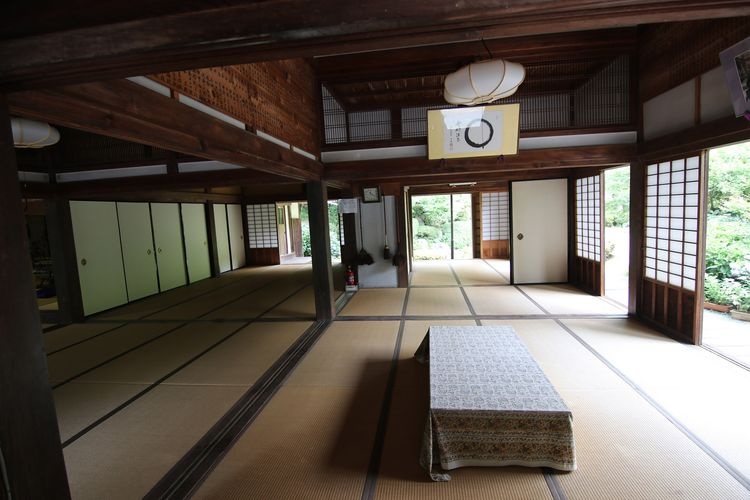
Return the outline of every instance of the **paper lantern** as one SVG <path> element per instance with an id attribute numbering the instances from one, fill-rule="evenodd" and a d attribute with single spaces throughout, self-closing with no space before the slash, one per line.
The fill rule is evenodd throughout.
<path id="1" fill-rule="evenodd" d="M 40 148 L 52 145 L 58 142 L 60 138 L 58 130 L 46 123 L 36 121 L 23 118 L 14 118 L 11 119 L 12 133 L 15 147 L 20 148 Z"/>
<path id="2" fill-rule="evenodd" d="M 470 64 L 446 76 L 444 84 L 444 98 L 449 103 L 469 106 L 488 103 L 512 95 L 518 88 L 525 78 L 525 71 L 522 65 L 500 59 L 494 59 Z"/>

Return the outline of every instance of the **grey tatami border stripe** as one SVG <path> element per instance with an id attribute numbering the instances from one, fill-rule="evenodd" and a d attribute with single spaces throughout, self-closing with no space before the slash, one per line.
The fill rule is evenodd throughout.
<path id="1" fill-rule="evenodd" d="M 446 321 L 457 320 L 541 320 L 568 319 L 626 319 L 629 317 L 625 314 L 617 315 L 610 314 L 602 315 L 580 314 L 572 314 L 546 315 L 542 314 L 532 315 L 477 315 L 449 315 L 445 316 L 437 315 L 411 315 L 399 316 L 395 315 L 389 316 L 337 316 L 334 321 L 393 321 L 403 319 L 407 321 L 422 321 L 431 320 L 438 321 L 442 320 Z"/>
<path id="2" fill-rule="evenodd" d="M 302 335 L 214 425 L 162 478 L 143 498 L 148 499 L 188 498 L 193 495 L 208 476 L 254 421 L 278 390 L 282 383 L 327 329 L 331 322 L 318 322 L 306 330 Z"/>
<path id="3" fill-rule="evenodd" d="M 504 279 L 506 280 L 509 285 L 511 281 L 509 276 L 506 276 L 500 271 L 490 264 L 488 263 L 486 259 L 481 259 L 484 263 L 488 265 L 490 268 Z"/>
<path id="4" fill-rule="evenodd" d="M 560 320 L 556 320 L 559 326 L 575 339 L 628 385 L 646 401 L 700 448 L 725 470 L 737 480 L 746 489 L 750 490 L 750 479 L 728 462 L 716 451 L 696 435 L 680 421 L 667 410 L 647 394 L 647 392 L 618 369 L 594 348 L 574 332 Z"/>
<path id="5" fill-rule="evenodd" d="M 68 325 L 60 324 L 54 324 L 45 328 L 42 328 L 42 333 L 45 334 L 61 328 Z"/>
<path id="6" fill-rule="evenodd" d="M 473 307 L 465 290 L 464 291 L 464 286 L 461 282 L 460 278 L 452 265 L 449 261 L 449 266 L 453 275 L 455 279 L 459 285 L 459 289 L 463 297 L 472 317 L 476 317 L 476 312 Z M 477 323 L 479 324 L 479 320 L 477 319 Z"/>
<path id="7" fill-rule="evenodd" d="M 518 291 L 526 298 L 530 301 L 537 307 L 546 315 L 548 316 L 552 316 L 549 311 L 548 311 L 537 302 L 530 297 L 526 292 L 517 285 L 511 285 Z"/>
<path id="8" fill-rule="evenodd" d="M 553 499 L 554 500 L 567 500 L 567 497 L 562 486 L 557 477 L 557 473 L 553 470 L 548 468 L 542 468 L 543 475 Z"/>
<path id="9" fill-rule="evenodd" d="M 377 481 L 379 474 L 386 434 L 388 421 L 390 417 L 390 408 L 397 374 L 404 329 L 406 312 L 410 293 L 410 287 L 407 287 L 402 307 L 400 324 L 392 358 L 389 372 L 380 412 L 367 474 L 361 497 L 361 500 L 371 500 L 375 497 Z"/>
<path id="10" fill-rule="evenodd" d="M 391 363 L 384 393 L 371 455 L 367 474 L 361 497 L 361 500 L 372 500 L 375 496 L 377 483 L 385 441 L 392 399 L 398 367 L 405 323 L 403 318 L 400 323 Z"/>
<path id="11" fill-rule="evenodd" d="M 750 371 L 750 365 L 744 363 L 740 361 L 721 351 L 720 348 L 705 344 L 703 344 L 699 347 L 701 347 L 715 355 L 716 355 L 733 364 L 745 370 Z"/>

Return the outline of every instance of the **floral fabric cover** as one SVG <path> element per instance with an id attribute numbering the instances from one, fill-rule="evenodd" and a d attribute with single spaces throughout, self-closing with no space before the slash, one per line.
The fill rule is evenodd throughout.
<path id="1" fill-rule="evenodd" d="M 434 472 L 431 467 L 437 462 L 445 471 L 465 466 L 496 466 L 517 465 L 533 467 L 547 467 L 565 471 L 575 470 L 576 466 L 571 412 L 516 334 L 511 326 L 466 326 L 458 327 L 432 326 L 414 356 L 418 361 L 430 363 L 430 409 L 424 433 L 420 463 L 435 481 L 450 481 L 450 475 Z"/>

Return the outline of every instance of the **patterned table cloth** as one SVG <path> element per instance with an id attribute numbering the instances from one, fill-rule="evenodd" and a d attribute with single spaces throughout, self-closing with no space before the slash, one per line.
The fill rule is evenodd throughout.
<path id="1" fill-rule="evenodd" d="M 420 462 L 434 481 L 450 481 L 450 475 L 433 472 L 432 467 L 437 462 L 445 471 L 465 466 L 498 466 L 517 465 L 533 467 L 547 467 L 567 471 L 575 470 L 576 466 L 571 412 L 510 326 L 464 326 L 460 327 L 432 326 L 414 356 L 419 362 L 429 362 L 430 380 L 430 408 L 424 434 Z"/>

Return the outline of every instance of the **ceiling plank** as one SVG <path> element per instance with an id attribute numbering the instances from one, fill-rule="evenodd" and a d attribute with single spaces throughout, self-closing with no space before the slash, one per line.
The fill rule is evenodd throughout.
<path id="1" fill-rule="evenodd" d="M 132 20 L 98 25 L 92 19 L 87 27 L 58 31 L 53 22 L 49 33 L 3 40 L 0 44 L 0 85 L 7 90 L 82 82 L 184 69 L 244 63 L 288 57 L 306 57 L 539 34 L 634 26 L 638 24 L 750 15 L 750 7 L 745 0 L 698 1 L 694 0 L 622 0 L 615 2 L 608 0 L 477 0 L 457 7 L 455 0 L 435 0 L 428 2 L 396 2 L 381 0 L 365 2 L 342 2 L 335 0 L 287 0 L 275 2 L 256 2 L 209 7 L 197 1 L 195 10 Z M 57 2 L 45 15 L 49 19 L 69 17 L 68 6 Z M 11 26 L 15 21 L 11 13 L 5 20 Z"/>
<path id="2" fill-rule="evenodd" d="M 90 132 L 158 147 L 206 159 L 223 161 L 265 172 L 301 180 L 319 179 L 322 172 L 321 164 L 194 109 L 125 80 L 62 87 L 50 90 L 21 92 L 8 95 L 12 113 Z"/>

